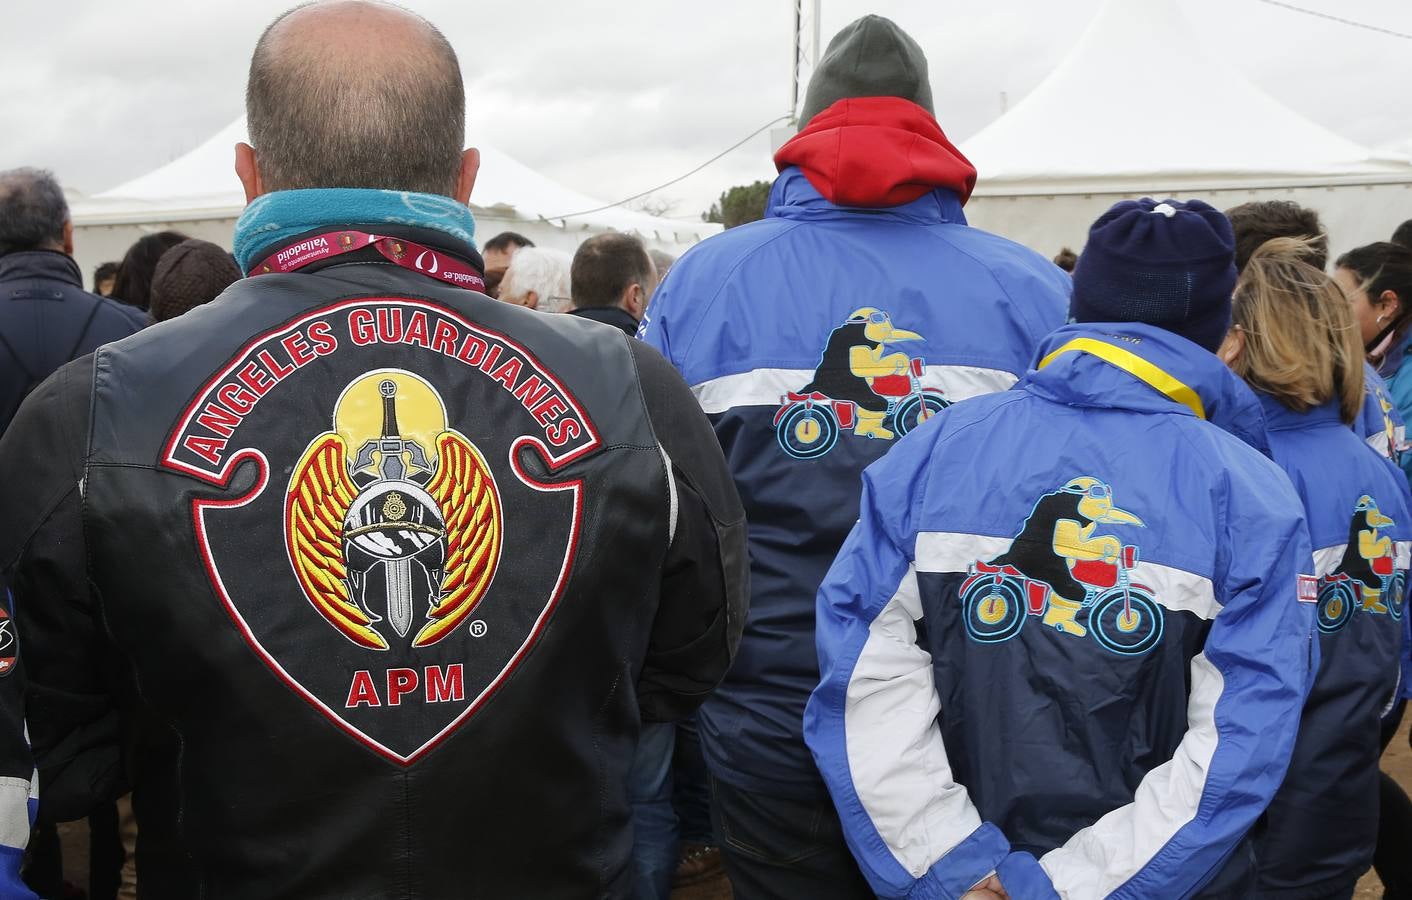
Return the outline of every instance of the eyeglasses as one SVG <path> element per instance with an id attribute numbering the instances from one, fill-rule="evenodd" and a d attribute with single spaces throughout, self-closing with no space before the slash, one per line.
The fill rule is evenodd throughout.
<path id="1" fill-rule="evenodd" d="M 865 322 L 873 324 L 883 324 L 889 322 L 890 318 L 888 313 L 881 311 L 875 311 L 864 318 L 856 317 L 849 320 L 850 322 L 860 324 Z"/>
<path id="2" fill-rule="evenodd" d="M 1111 499 L 1112 490 L 1108 485 L 1101 483 L 1097 483 L 1086 488 L 1072 487 L 1066 486 L 1062 491 L 1066 493 L 1083 495 L 1091 499 L 1100 500 L 1107 499 Z"/>

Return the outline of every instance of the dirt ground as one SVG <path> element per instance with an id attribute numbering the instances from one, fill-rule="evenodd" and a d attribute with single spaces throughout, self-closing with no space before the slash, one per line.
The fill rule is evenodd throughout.
<path id="1" fill-rule="evenodd" d="M 87 828 L 85 823 L 70 823 L 60 826 L 68 877 L 74 884 L 86 886 L 87 870 Z M 1412 794 L 1412 751 L 1408 742 L 1408 732 L 1412 719 L 1411 714 L 1405 718 L 1399 735 L 1393 740 L 1382 760 L 1382 768 Z M 731 900 L 730 887 L 722 881 L 674 891 L 671 900 Z M 1382 893 L 1381 884 L 1371 870 L 1359 883 L 1354 900 L 1380 900 Z"/>

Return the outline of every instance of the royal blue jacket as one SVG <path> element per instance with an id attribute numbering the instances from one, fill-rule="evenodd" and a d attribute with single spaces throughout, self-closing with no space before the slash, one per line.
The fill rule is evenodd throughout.
<path id="1" fill-rule="evenodd" d="M 1305 507 L 1320 587 L 1316 614 L 1320 659 L 1316 679 L 1303 711 L 1299 735 L 1287 777 L 1269 810 L 1267 827 L 1257 845 L 1261 896 L 1294 899 L 1327 897 L 1352 884 L 1371 866 L 1378 825 L 1380 716 L 1396 692 L 1403 635 L 1403 597 L 1412 531 L 1406 484 L 1399 471 L 1365 445 L 1340 421 L 1336 400 L 1301 415 L 1266 394 L 1261 394 L 1274 460 L 1286 471 Z"/>
<path id="2" fill-rule="evenodd" d="M 1407 448 L 1405 418 L 1394 397 L 1390 386 L 1370 364 L 1364 363 L 1365 387 L 1364 403 L 1359 416 L 1353 426 L 1355 431 L 1381 455 L 1401 466 L 1403 453 Z M 1412 393 L 1412 378 L 1401 388 Z M 1407 462 L 1412 466 L 1412 455 Z"/>
<path id="3" fill-rule="evenodd" d="M 1386 388 L 1386 394 L 1404 421 L 1412 414 L 1412 365 L 1407 365 L 1407 358 L 1412 349 L 1412 329 L 1406 334 L 1397 338 L 1393 345 L 1378 365 L 1377 372 Z M 1412 452 L 1403 452 L 1399 463 L 1409 479 L 1412 479 Z"/>
<path id="4" fill-rule="evenodd" d="M 805 731 L 861 869 L 881 898 L 951 898 L 996 870 L 1011 898 L 1175 898 L 1191 896 L 1219 870 L 1276 792 L 1290 758 L 1311 665 L 1315 585 L 1302 505 L 1281 470 L 1261 453 L 1265 430 L 1258 400 L 1212 354 L 1152 325 L 1067 325 L 1045 340 L 1037 366 L 1012 391 L 956 405 L 866 471 L 860 518 L 819 590 L 817 639 L 823 677 L 807 708 Z"/>
<path id="5" fill-rule="evenodd" d="M 801 735 L 803 708 L 819 677 L 814 645 L 814 599 L 819 583 L 858 513 L 858 479 L 863 469 L 894 446 L 896 437 L 948 403 L 1008 388 L 1026 369 L 1041 338 L 1064 321 L 1070 284 L 1066 274 L 1030 250 L 967 225 L 956 193 L 939 188 L 910 203 L 886 209 L 845 209 L 826 201 L 797 168 L 788 168 L 773 185 L 766 219 L 729 230 L 689 251 L 673 268 L 651 303 L 639 334 L 678 367 L 712 421 L 744 502 L 749 523 L 752 595 L 745 635 L 734 668 L 700 713 L 701 742 L 714 775 L 743 789 L 807 799 L 826 796 Z"/>

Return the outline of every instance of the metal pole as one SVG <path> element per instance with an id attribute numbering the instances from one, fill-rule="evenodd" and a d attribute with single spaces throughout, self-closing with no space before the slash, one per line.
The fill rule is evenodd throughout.
<path id="1" fill-rule="evenodd" d="M 797 120 L 799 86 L 799 64 L 801 48 L 801 32 L 802 0 L 794 0 L 793 4 L 794 14 L 794 21 L 790 73 L 791 92 L 790 107 L 791 123 Z"/>
<path id="2" fill-rule="evenodd" d="M 813 24 L 811 68 L 817 68 L 822 53 L 821 36 L 821 6 L 822 0 L 813 0 Z"/>

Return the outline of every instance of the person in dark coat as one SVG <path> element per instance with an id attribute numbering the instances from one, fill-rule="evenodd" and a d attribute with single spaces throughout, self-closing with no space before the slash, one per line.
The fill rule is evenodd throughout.
<path id="1" fill-rule="evenodd" d="M 0 434 L 8 425 L 18 407 L 31 390 L 62 365 L 141 329 L 147 323 L 141 312 L 84 291 L 81 271 L 73 258 L 73 230 L 62 188 L 51 173 L 31 167 L 0 172 L 0 405 Z"/>
<path id="2" fill-rule="evenodd" d="M 617 327 L 629 335 L 635 335 L 648 302 L 659 281 L 655 266 L 641 241 L 632 235 L 617 233 L 606 233 L 591 238 L 580 245 L 573 258 L 570 275 L 572 307 L 570 314 Z"/>

